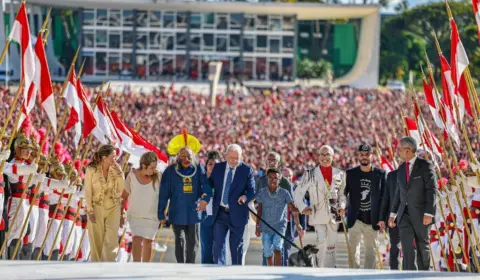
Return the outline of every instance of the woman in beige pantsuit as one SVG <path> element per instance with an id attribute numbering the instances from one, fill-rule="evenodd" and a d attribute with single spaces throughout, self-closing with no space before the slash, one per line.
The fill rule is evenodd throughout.
<path id="1" fill-rule="evenodd" d="M 85 180 L 85 189 L 86 209 L 89 221 L 87 225 L 89 239 L 91 247 L 91 260 L 94 262 L 114 262 L 119 243 L 117 234 L 120 224 L 122 199 L 121 195 L 124 188 L 124 175 L 121 168 L 116 161 L 116 148 L 112 145 L 102 145 L 95 154 L 93 160 L 89 165 L 86 171 Z"/>

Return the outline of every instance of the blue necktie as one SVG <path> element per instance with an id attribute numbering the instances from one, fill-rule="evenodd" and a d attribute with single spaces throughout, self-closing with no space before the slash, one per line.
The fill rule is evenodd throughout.
<path id="1" fill-rule="evenodd" d="M 233 168 L 229 168 L 229 170 L 226 181 L 225 186 L 224 192 L 223 193 L 222 202 L 224 205 L 228 205 L 228 201 L 229 193 L 233 178 Z"/>

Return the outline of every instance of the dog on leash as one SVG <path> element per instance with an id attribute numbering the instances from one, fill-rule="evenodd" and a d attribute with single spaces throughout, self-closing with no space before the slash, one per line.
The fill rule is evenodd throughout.
<path id="1" fill-rule="evenodd" d="M 293 267 L 315 267 L 315 263 L 314 259 L 319 250 L 316 246 L 317 245 L 313 245 L 309 244 L 310 245 L 307 245 L 302 249 L 295 253 L 291 254 L 288 260 L 288 266 Z"/>

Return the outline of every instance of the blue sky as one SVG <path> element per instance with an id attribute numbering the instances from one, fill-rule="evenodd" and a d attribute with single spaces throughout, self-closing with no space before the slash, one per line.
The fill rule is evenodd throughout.
<path id="1" fill-rule="evenodd" d="M 418 5 L 426 4 L 432 2 L 438 2 L 443 0 L 408 0 L 409 6 L 411 8 Z M 390 5 L 388 9 L 381 10 L 383 11 L 381 12 L 388 13 L 395 13 L 394 9 L 398 4 L 402 2 L 401 0 L 392 0 Z"/>

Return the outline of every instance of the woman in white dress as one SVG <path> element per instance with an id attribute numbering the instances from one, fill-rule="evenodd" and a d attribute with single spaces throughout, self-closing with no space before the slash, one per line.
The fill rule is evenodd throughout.
<path id="1" fill-rule="evenodd" d="M 125 190 L 123 194 L 124 201 L 129 200 L 129 206 L 127 212 L 127 219 L 133 236 L 132 253 L 134 262 L 150 262 L 152 250 L 152 242 L 154 239 L 160 223 L 157 217 L 158 201 L 159 197 L 160 179 L 161 175 L 157 170 L 157 163 L 158 159 L 156 154 L 152 152 L 148 152 L 143 154 L 140 160 L 140 168 L 131 171 L 127 177 L 125 185 Z"/>

